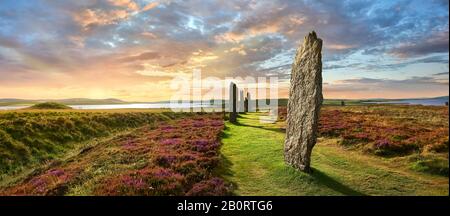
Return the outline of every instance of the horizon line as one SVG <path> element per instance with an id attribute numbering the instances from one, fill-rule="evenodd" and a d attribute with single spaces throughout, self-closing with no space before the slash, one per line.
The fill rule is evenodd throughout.
<path id="1" fill-rule="evenodd" d="M 81 99 L 86 100 L 118 100 L 125 103 L 157 103 L 170 101 L 170 99 L 166 100 L 150 101 L 134 101 L 126 100 L 118 98 L 90 98 L 74 97 L 76 98 L 72 98 L 50 99 L 34 99 L 12 98 L 0 98 L 0 100 L 12 100 L 33 101 L 49 101 L 70 100 Z M 411 99 L 409 100 L 416 99 L 432 99 L 444 97 L 449 97 L 449 95 L 442 95 L 440 96 L 421 97 L 413 98 L 324 98 L 324 100 L 404 100 Z M 280 97 L 282 98 L 277 98 L 278 100 L 289 99 L 288 97 Z M 188 101 L 202 101 L 200 100 L 185 100 Z M 256 100 L 265 100 L 260 98 Z M 272 98 L 264 98 L 267 99 L 274 99 Z M 226 99 L 218 99 L 221 100 L 228 100 Z"/>

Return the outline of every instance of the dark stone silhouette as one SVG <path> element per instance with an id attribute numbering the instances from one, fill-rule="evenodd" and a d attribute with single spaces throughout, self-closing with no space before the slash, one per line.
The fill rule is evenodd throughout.
<path id="1" fill-rule="evenodd" d="M 345 101 L 342 100 L 341 102 L 341 106 L 345 106 Z"/>
<path id="2" fill-rule="evenodd" d="M 237 87 L 235 83 L 230 83 L 230 96 L 229 100 L 230 106 L 230 112 L 229 121 L 233 123 L 236 123 L 237 121 Z"/>
<path id="3" fill-rule="evenodd" d="M 249 112 L 249 102 L 250 94 L 251 93 L 247 92 L 244 102 L 244 111 L 245 113 Z"/>

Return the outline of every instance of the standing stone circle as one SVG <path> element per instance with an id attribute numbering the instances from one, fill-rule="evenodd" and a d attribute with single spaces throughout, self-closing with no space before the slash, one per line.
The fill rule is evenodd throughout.
<path id="1" fill-rule="evenodd" d="M 308 173 L 312 171 L 310 165 L 312 149 L 316 143 L 318 126 L 319 113 L 323 101 L 322 90 L 322 57 L 321 53 L 322 47 L 322 40 L 318 38 L 314 31 L 305 36 L 303 45 L 298 49 L 296 55 L 292 68 L 289 96 L 287 111 L 287 117 L 286 136 L 284 148 L 284 157 L 286 163 L 300 170 Z"/>

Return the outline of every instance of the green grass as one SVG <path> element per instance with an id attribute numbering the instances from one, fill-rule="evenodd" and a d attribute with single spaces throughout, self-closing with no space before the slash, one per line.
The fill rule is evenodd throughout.
<path id="1" fill-rule="evenodd" d="M 411 168 L 414 170 L 427 173 L 445 176 L 449 176 L 449 164 L 448 158 L 440 158 L 433 155 L 418 156 L 416 155 L 412 157 L 413 161 Z"/>
<path id="2" fill-rule="evenodd" d="M 437 176 L 413 171 L 403 159 L 396 158 L 392 159 L 368 155 L 355 151 L 347 150 L 337 144 L 337 139 L 320 138 L 313 151 L 312 160 L 313 174 L 309 175 L 298 171 L 286 165 L 283 160 L 284 133 L 280 128 L 281 124 L 265 124 L 259 122 L 259 112 L 240 116 L 238 124 L 227 123 L 227 127 L 223 135 L 222 160 L 220 167 L 216 170 L 228 181 L 234 184 L 235 188 L 234 193 L 238 195 L 378 195 L 448 195 L 448 177 Z"/>

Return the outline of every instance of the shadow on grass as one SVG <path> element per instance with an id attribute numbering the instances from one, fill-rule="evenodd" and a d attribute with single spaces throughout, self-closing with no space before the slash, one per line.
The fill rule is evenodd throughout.
<path id="1" fill-rule="evenodd" d="M 238 188 L 238 184 L 230 179 L 234 176 L 234 173 L 231 168 L 233 165 L 233 164 L 229 159 L 229 158 L 222 154 L 220 156 L 220 160 L 219 164 L 215 169 L 214 171 L 215 175 L 220 177 L 224 179 L 226 183 L 230 185 L 230 195 L 236 196 L 237 195 L 235 192 Z"/>
<path id="2" fill-rule="evenodd" d="M 366 195 L 349 187 L 336 180 L 329 176 L 325 173 L 319 170 L 313 168 L 313 173 L 309 175 L 312 179 L 314 181 L 318 184 L 333 190 L 344 195 L 357 196 L 363 196 Z M 235 182 L 230 182 L 230 178 L 234 176 L 235 173 L 232 170 L 233 163 L 228 159 L 225 155 L 221 154 L 221 160 L 220 164 L 216 170 L 217 174 L 222 177 L 229 182 L 233 186 L 233 190 L 237 190 L 238 186 Z M 275 127 L 267 127 L 256 125 L 250 125 L 242 123 L 239 119 L 243 119 L 241 116 L 236 123 L 230 123 L 237 126 L 250 127 L 265 130 L 273 131 L 283 133 L 285 132 L 279 128 Z M 223 132 L 221 138 L 228 138 L 234 135 L 230 133 L 230 128 L 226 127 Z M 245 119 L 253 119 L 247 117 Z"/>
<path id="3" fill-rule="evenodd" d="M 229 179 L 233 176 L 234 176 L 234 173 L 231 168 L 232 168 L 233 164 L 229 158 L 227 157 L 222 153 L 220 153 L 220 159 L 219 163 L 213 171 L 214 175 L 222 178 L 231 186 L 230 195 L 236 196 L 235 192 L 238 187 L 237 183 Z M 230 137 L 229 127 L 225 126 L 220 136 L 221 138 L 222 139 Z"/>
<path id="4" fill-rule="evenodd" d="M 337 181 L 319 170 L 312 168 L 313 170 L 312 174 L 310 174 L 311 177 L 319 183 L 335 191 L 344 194 L 342 195 L 359 196 L 364 196 L 366 195 L 349 187 Z"/>
<path id="5" fill-rule="evenodd" d="M 232 124 L 238 126 L 250 127 L 260 129 L 267 130 L 280 133 L 285 133 L 285 130 L 281 129 L 282 128 L 273 127 L 269 127 L 259 126 L 244 124 L 239 121 L 239 119 L 243 118 L 244 119 L 250 119 L 252 118 L 245 117 L 241 117 L 239 116 L 237 120 L 237 122 L 233 123 L 234 122 L 229 122 Z"/>
<path id="6" fill-rule="evenodd" d="M 220 135 L 220 139 L 229 138 L 230 136 L 229 131 L 229 127 L 228 127 L 225 125 L 223 130 L 222 131 Z"/>

